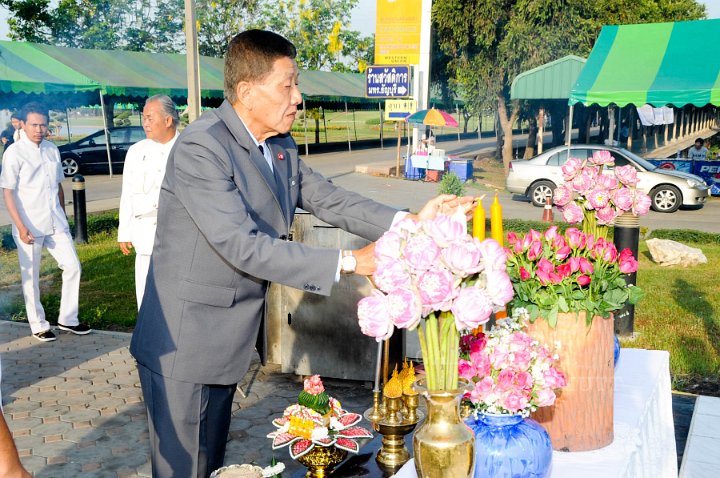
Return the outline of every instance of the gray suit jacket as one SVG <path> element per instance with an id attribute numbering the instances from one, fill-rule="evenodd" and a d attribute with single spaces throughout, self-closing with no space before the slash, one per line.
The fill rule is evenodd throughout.
<path id="1" fill-rule="evenodd" d="M 370 240 L 375 240 L 390 226 L 396 210 L 335 186 L 299 160 L 296 144 L 290 136 L 278 136 L 266 141 L 272 152 L 274 175 L 230 104 L 226 101 L 218 109 L 204 114 L 181 133 L 170 155 L 160 196 L 157 231 L 144 298 L 129 349 L 137 361 L 156 373 L 181 381 L 208 384 L 231 384 L 239 382 L 247 370 L 265 311 L 265 299 L 269 281 L 328 296 L 334 283 L 339 254 L 337 250 L 315 248 L 286 240 L 296 207 L 302 208 L 324 221 Z"/>

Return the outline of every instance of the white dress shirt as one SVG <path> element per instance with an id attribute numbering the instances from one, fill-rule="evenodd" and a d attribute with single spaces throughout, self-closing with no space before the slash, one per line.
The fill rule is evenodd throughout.
<path id="1" fill-rule="evenodd" d="M 14 143 L 5 151 L 0 179 L 0 187 L 14 191 L 16 205 L 22 222 L 34 236 L 42 236 L 69 230 L 68 224 L 64 210 L 64 205 L 59 204 L 58 189 L 64 177 L 59 150 L 53 143 L 43 140 L 39 146 L 32 142 L 23 134 L 18 141 Z"/>
<path id="2" fill-rule="evenodd" d="M 177 132 L 173 139 L 163 144 L 147 139 L 141 141 L 131 146 L 126 156 L 123 172 L 123 181 L 120 204 L 119 215 L 118 242 L 131 242 L 137 254 L 150 255 L 152 251 L 157 221 L 157 211 L 161 185 L 165 174 L 166 165 L 169 154 L 178 136 Z"/>

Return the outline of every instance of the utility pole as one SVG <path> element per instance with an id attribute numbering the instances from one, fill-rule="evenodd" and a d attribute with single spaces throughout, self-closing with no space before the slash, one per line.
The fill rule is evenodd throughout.
<path id="1" fill-rule="evenodd" d="M 200 113 L 200 92 L 199 59 L 197 33 L 197 26 L 194 0 L 185 0 L 185 25 L 186 47 L 188 94 L 187 100 L 189 123 L 198 118 Z"/>

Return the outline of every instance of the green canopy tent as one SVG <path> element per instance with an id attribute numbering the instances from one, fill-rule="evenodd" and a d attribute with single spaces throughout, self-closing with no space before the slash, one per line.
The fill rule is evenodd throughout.
<path id="1" fill-rule="evenodd" d="M 584 68 L 570 94 L 569 104 L 581 103 L 588 105 L 595 103 L 604 106 L 614 103 L 619 106 L 650 104 L 654 106 L 674 105 L 679 107 L 689 104 L 700 107 L 710 104 L 720 105 L 720 56 L 717 49 L 720 44 L 720 19 L 686 22 L 609 26 L 603 27 Z"/>
<path id="2" fill-rule="evenodd" d="M 39 99 L 40 95 L 51 94 L 56 96 L 56 103 L 66 106 L 86 104 L 88 97 L 88 92 L 95 92 L 99 90 L 99 85 L 88 77 L 71 68 L 36 49 L 33 44 L 17 42 L 0 41 L 0 107 L 9 108 L 14 108 L 26 102 Z"/>
<path id="3" fill-rule="evenodd" d="M 559 109 L 561 104 L 566 104 L 572 88 L 585 65 L 586 59 L 573 55 L 566 56 L 524 72 L 515 77 L 511 85 L 510 96 L 512 100 L 537 100 L 542 102 L 539 110 L 538 129 L 538 153 L 542 152 L 544 130 L 545 104 L 551 105 L 555 109 Z M 553 112 L 554 137 L 559 131 L 560 123 Z"/>
<path id="4" fill-rule="evenodd" d="M 573 104 L 580 103 L 586 105 L 597 104 L 601 106 L 616 105 L 620 107 L 631 105 L 638 107 L 647 104 L 657 107 L 670 105 L 681 108 L 687 105 L 700 108 L 720 104 L 720 57 L 717 53 L 717 46 L 720 42 L 720 19 L 681 22 L 609 26 L 603 27 L 584 68 L 570 94 L 569 101 L 571 116 Z"/>

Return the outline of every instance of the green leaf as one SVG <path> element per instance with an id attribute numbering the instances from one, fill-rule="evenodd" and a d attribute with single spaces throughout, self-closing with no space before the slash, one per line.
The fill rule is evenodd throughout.
<path id="1" fill-rule="evenodd" d="M 558 299 L 558 310 L 565 313 L 569 311 L 568 303 L 567 302 L 564 296 L 560 295 Z"/>
<path id="2" fill-rule="evenodd" d="M 547 315 L 547 321 L 551 328 L 555 328 L 557 324 L 558 316 L 558 309 L 556 305 L 555 307 L 551 308 Z"/>

